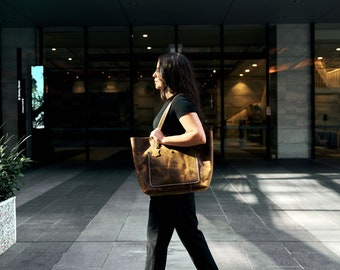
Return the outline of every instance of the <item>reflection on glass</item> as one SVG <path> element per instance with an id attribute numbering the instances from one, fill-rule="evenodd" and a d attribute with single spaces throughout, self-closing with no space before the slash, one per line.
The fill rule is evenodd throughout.
<path id="1" fill-rule="evenodd" d="M 340 55 L 338 49 L 340 42 L 340 35 L 339 24 L 324 24 L 315 26 L 315 58 L 314 62 L 315 66 L 314 74 L 315 82 L 315 151 L 316 157 L 322 156 L 333 157 L 339 157 L 340 149 L 340 122 L 339 118 L 340 110 Z"/>
<path id="2" fill-rule="evenodd" d="M 42 66 L 31 66 L 32 86 L 32 125 L 34 129 L 41 129 L 45 127 L 44 120 L 44 67 Z"/>

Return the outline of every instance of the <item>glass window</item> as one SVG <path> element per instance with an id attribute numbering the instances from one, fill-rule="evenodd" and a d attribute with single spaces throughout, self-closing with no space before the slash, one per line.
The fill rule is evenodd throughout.
<path id="1" fill-rule="evenodd" d="M 168 53 L 175 43 L 175 29 L 171 26 L 159 26 L 155 27 L 133 27 L 133 51 L 134 59 L 132 69 L 132 74 L 134 82 L 133 90 L 134 112 L 134 119 L 133 117 L 134 128 L 138 135 L 147 137 L 152 129 L 152 123 L 155 116 L 159 110 L 162 104 L 160 97 L 159 91 L 155 89 L 152 74 L 154 73 L 159 55 L 166 53 Z"/>
<path id="2" fill-rule="evenodd" d="M 225 26 L 224 33 L 224 108 L 219 108 L 223 113 L 225 128 L 225 142 L 224 147 L 225 151 L 229 157 L 247 157 L 258 156 L 265 157 L 266 153 L 266 117 L 265 113 L 266 107 L 266 62 L 265 39 L 265 30 L 264 26 L 248 25 L 241 26 Z"/>
<path id="3" fill-rule="evenodd" d="M 52 148 L 57 152 L 63 147 L 84 147 L 86 143 L 85 139 L 86 137 L 84 131 L 87 123 L 86 118 L 86 100 L 84 96 L 84 79 L 85 75 L 84 70 L 85 61 L 84 52 L 84 28 L 45 28 L 43 33 L 44 55 L 44 59 L 46 86 L 46 126 L 48 130 Z M 74 90 L 83 94 L 81 95 L 74 95 Z"/>
<path id="4" fill-rule="evenodd" d="M 332 157 L 339 153 L 340 123 L 339 115 L 340 115 L 340 24 L 323 24 L 315 26 L 315 111 L 315 151 L 316 157 L 323 156 L 328 156 Z"/>
<path id="5" fill-rule="evenodd" d="M 205 116 L 205 124 L 209 127 L 215 128 L 219 126 L 219 117 L 218 115 L 220 104 L 219 94 L 220 90 L 220 69 L 221 65 L 220 42 L 220 26 L 180 26 L 178 30 L 178 45 L 179 51 L 185 54 L 192 64 L 199 83 L 201 88 L 201 100 Z M 219 152 L 219 148 L 217 148 L 215 152 Z M 217 138 L 217 135 L 216 131 L 214 137 Z"/>
<path id="6" fill-rule="evenodd" d="M 206 119 L 207 124 L 212 127 L 216 125 L 217 99 L 217 87 L 219 82 L 220 66 L 220 30 L 219 26 L 180 26 L 178 30 L 179 39 L 178 44 L 179 51 L 185 54 L 192 64 L 196 75 L 201 87 L 201 98 Z"/>
<path id="7" fill-rule="evenodd" d="M 65 69 L 70 70 L 84 67 L 84 34 L 82 28 L 45 28 L 43 40 L 44 44 L 44 64 L 46 68 L 51 69 Z"/>
<path id="8" fill-rule="evenodd" d="M 178 48 L 179 46 L 179 51 L 185 54 L 196 53 L 213 53 L 220 52 L 220 28 L 217 26 L 180 26 L 178 35 L 179 37 L 179 41 Z"/>
<path id="9" fill-rule="evenodd" d="M 130 125 L 130 114 L 131 108 L 130 87 L 129 38 L 129 28 L 125 27 L 118 28 L 89 28 L 88 35 L 88 101 L 87 110 L 89 114 L 88 120 L 90 145 L 97 146 L 105 146 L 126 145 L 125 141 L 128 136 Z"/>
<path id="10" fill-rule="evenodd" d="M 87 32 L 85 28 L 68 28 L 58 29 L 48 28 L 44 30 L 44 64 L 46 68 L 45 74 L 48 92 L 48 125 L 52 146 L 55 153 L 78 151 L 83 159 L 94 148 L 106 147 L 106 152 L 110 154 L 109 147 L 118 145 L 122 146 L 128 144 L 127 138 L 129 133 L 130 125 L 131 100 L 130 96 L 129 41 L 129 30 L 126 26 L 122 28 L 89 28 Z"/>

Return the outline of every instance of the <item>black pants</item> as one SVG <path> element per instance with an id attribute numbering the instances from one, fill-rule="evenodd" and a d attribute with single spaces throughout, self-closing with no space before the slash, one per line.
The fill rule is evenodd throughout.
<path id="1" fill-rule="evenodd" d="M 195 201 L 194 194 L 189 194 L 170 196 L 152 196 L 150 202 L 147 236 L 148 240 L 147 247 L 147 254 L 145 270 L 164 270 L 166 265 L 167 252 L 169 243 L 171 238 L 175 228 L 177 233 L 183 244 L 187 250 L 197 269 L 202 270 L 214 270 L 218 269 L 207 244 L 202 232 L 198 228 L 198 221 L 196 215 Z"/>

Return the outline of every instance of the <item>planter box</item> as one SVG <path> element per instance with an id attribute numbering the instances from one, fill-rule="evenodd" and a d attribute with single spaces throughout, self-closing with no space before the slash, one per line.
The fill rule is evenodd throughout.
<path id="1" fill-rule="evenodd" d="M 12 197 L 6 200 L 7 201 L 0 202 L 0 255 L 13 245 L 16 241 L 16 197 Z"/>

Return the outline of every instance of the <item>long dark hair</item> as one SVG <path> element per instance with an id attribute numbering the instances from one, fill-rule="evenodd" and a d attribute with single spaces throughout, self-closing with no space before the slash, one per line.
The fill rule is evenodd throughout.
<path id="1" fill-rule="evenodd" d="M 203 122 L 203 112 L 201 107 L 200 94 L 199 86 L 191 64 L 185 55 L 178 53 L 170 53 L 162 55 L 158 58 L 159 64 L 159 70 L 162 79 L 165 85 L 161 92 L 161 97 L 163 100 L 166 99 L 166 95 L 165 95 L 167 91 L 175 95 L 181 93 L 190 98 L 195 105 L 197 110 L 198 115 Z"/>

